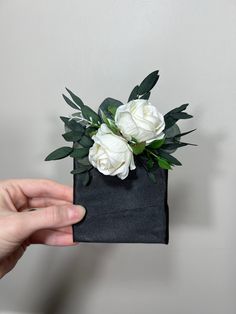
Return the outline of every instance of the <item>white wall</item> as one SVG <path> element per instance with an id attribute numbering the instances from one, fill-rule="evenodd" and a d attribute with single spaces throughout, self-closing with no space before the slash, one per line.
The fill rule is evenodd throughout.
<path id="1" fill-rule="evenodd" d="M 0 89 L 1 95 L 0 152 L 0 178 L 47 177 L 72 186 L 72 160 L 67 159 L 55 162 L 44 162 L 45 155 L 65 143 L 61 135 L 63 128 L 58 116 L 72 113 L 61 97 L 65 85 L 78 93 L 86 103 L 96 108 L 106 96 L 111 96 L 125 101 L 134 85 L 138 83 L 151 71 L 159 68 L 161 77 L 151 99 L 163 113 L 183 103 L 190 102 L 189 112 L 195 116 L 194 120 L 181 123 L 182 130 L 197 127 L 198 131 L 189 137 L 189 141 L 199 143 L 197 148 L 186 147 L 175 154 L 183 163 L 183 168 L 176 168 L 169 176 L 170 245 L 82 244 L 73 248 L 53 248 L 38 246 L 30 247 L 13 272 L 0 281 L 0 312 L 17 311 L 33 313 L 130 314 L 173 314 L 232 314 L 236 312 L 235 289 L 235 254 L 236 218 L 234 202 L 235 158 L 236 44 L 236 0 L 110 0 L 88 1 L 64 0 L 36 1 L 24 0 L 14 1 L 0 0 Z"/>

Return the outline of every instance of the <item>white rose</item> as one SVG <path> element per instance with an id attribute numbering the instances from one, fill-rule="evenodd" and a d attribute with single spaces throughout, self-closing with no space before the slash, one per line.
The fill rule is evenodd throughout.
<path id="1" fill-rule="evenodd" d="M 136 168 L 134 161 L 132 150 L 125 139 L 112 133 L 112 131 L 108 128 L 106 124 L 102 124 L 95 135 L 91 138 L 94 140 L 94 145 L 90 148 L 88 157 L 91 164 L 101 172 L 105 175 L 109 175 L 113 176 L 117 175 L 121 179 L 125 179 L 129 173 L 129 169 L 132 170 Z"/>
<path id="2" fill-rule="evenodd" d="M 145 142 L 149 143 L 154 140 L 163 138 L 164 136 L 163 131 L 165 127 L 164 117 L 148 100 L 142 99 L 137 99 L 131 101 L 124 105 L 118 106 L 115 116 L 115 122 L 122 134 L 127 140 L 131 140 L 132 137 L 136 139 L 139 142 Z"/>

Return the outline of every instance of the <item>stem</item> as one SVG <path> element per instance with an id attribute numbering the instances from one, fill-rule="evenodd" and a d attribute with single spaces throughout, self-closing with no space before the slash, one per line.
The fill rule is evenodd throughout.
<path id="1" fill-rule="evenodd" d="M 160 157 L 154 153 L 153 152 L 146 148 L 145 149 L 145 150 L 156 158 L 158 159 Z"/>

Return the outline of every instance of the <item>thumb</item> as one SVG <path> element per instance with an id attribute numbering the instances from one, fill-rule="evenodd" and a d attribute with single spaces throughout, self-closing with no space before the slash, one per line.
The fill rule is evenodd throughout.
<path id="1" fill-rule="evenodd" d="M 24 240 L 28 237 L 33 233 L 39 230 L 43 229 L 54 228 L 58 228 L 68 226 L 80 221 L 84 216 L 86 211 L 84 207 L 77 205 L 73 205 L 68 205 L 52 206 L 44 208 L 40 208 L 34 211 L 21 212 L 16 214 L 15 229 L 15 236 L 17 236 L 16 240 L 20 240 L 20 241 Z"/>

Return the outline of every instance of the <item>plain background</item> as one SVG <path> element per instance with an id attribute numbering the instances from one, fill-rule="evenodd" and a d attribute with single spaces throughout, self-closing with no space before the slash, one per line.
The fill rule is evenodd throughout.
<path id="1" fill-rule="evenodd" d="M 68 158 L 60 161 L 44 162 L 46 155 L 56 148 L 64 145 L 63 125 L 58 116 L 73 113 L 61 98 L 65 85 L 73 90 L 89 105 L 95 109 L 108 96 L 126 101 L 131 89 L 153 70 L 160 69 L 160 79 L 153 92 L 150 100 L 164 113 L 184 103 L 190 103 L 188 112 L 194 115 L 194 119 L 181 122 L 182 131 L 197 127 L 198 131 L 189 136 L 188 140 L 197 143 L 198 147 L 181 148 L 175 155 L 183 162 L 183 167 L 176 167 L 169 175 L 170 245 L 120 244 L 81 244 L 77 247 L 69 248 L 30 247 L 15 269 L 0 282 L 0 312 L 45 313 L 118 314 L 122 313 L 149 314 L 159 313 L 164 314 L 232 314 L 236 312 L 235 253 L 236 221 L 235 198 L 235 168 L 236 34 L 236 0 L 157 0 L 153 1 L 129 0 L 111 0 L 87 1 L 65 0 L 35 1 L 25 0 L 17 1 L 1 0 L 0 5 L 0 85 L 1 97 L 0 150 L 1 178 L 49 178 L 72 186 L 72 159 Z"/>

